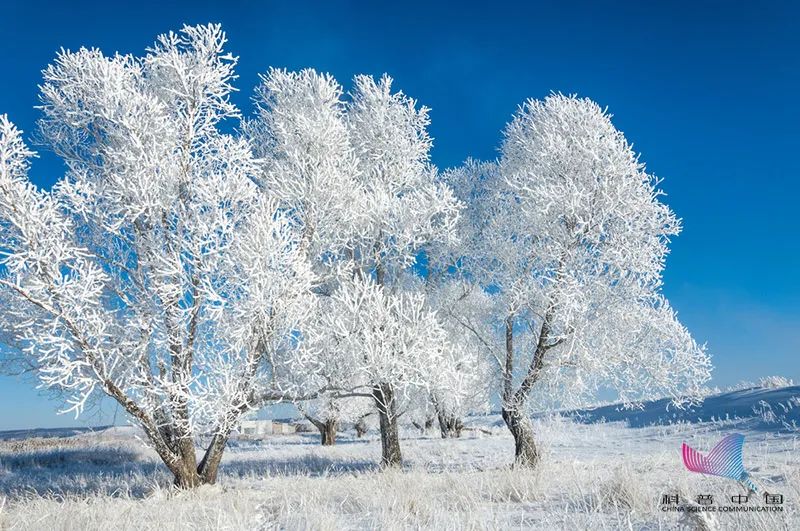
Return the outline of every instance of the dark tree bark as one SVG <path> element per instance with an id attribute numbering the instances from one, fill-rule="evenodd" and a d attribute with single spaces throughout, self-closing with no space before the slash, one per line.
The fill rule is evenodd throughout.
<path id="1" fill-rule="evenodd" d="M 174 477 L 174 486 L 180 489 L 189 489 L 194 488 L 204 483 L 203 479 L 197 471 L 197 464 L 184 461 L 181 461 L 169 467 L 173 473 Z"/>
<path id="2" fill-rule="evenodd" d="M 363 415 L 355 422 L 354 427 L 357 437 L 361 438 L 367 433 L 368 429 L 366 422 L 366 417 L 369 415 Z"/>
<path id="3" fill-rule="evenodd" d="M 218 434 L 213 436 L 212 440 L 203 458 L 197 468 L 199 474 L 204 483 L 209 484 L 213 484 L 216 482 L 219 465 L 228 440 L 228 435 L 222 435 Z"/>
<path id="4" fill-rule="evenodd" d="M 459 438 L 464 427 L 461 419 L 453 415 L 449 415 L 440 411 L 438 414 L 438 421 L 442 438 Z"/>
<path id="5" fill-rule="evenodd" d="M 322 424 L 322 428 L 320 429 L 321 437 L 321 444 L 324 446 L 330 446 L 335 445 L 336 441 L 337 425 L 336 421 L 329 420 Z"/>
<path id="6" fill-rule="evenodd" d="M 397 407 L 393 387 L 387 383 L 383 383 L 374 387 L 372 392 L 378 412 L 381 436 L 382 452 L 382 465 L 386 467 L 398 467 L 402 465 L 402 457 L 399 439 L 399 432 L 397 418 Z"/>
<path id="7" fill-rule="evenodd" d="M 320 433 L 321 439 L 321 445 L 326 446 L 330 446 L 335 445 L 338 426 L 338 420 L 334 419 L 319 420 L 305 413 L 303 413 L 307 420 L 308 420 L 317 428 Z"/>
<path id="8" fill-rule="evenodd" d="M 536 447 L 531 420 L 525 413 L 516 408 L 508 408 L 504 407 L 502 410 L 502 417 L 514 438 L 515 444 L 515 467 L 532 468 L 538 464 L 539 458 L 539 453 Z"/>

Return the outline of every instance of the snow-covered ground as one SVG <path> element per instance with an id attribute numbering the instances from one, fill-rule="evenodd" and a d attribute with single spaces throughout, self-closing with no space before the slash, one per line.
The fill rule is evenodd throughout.
<path id="1" fill-rule="evenodd" d="M 692 413 L 666 413 L 663 402 L 646 403 L 644 411 L 619 411 L 613 405 L 573 417 L 537 418 L 537 435 L 546 455 L 536 472 L 510 470 L 514 445 L 497 415 L 470 418 L 467 425 L 483 429 L 467 431 L 462 439 L 444 441 L 435 435 L 406 430 L 402 443 L 406 465 L 402 471 L 381 471 L 376 465 L 380 458 L 380 444 L 375 433 L 362 440 L 343 432 L 336 447 L 321 447 L 315 434 L 276 436 L 262 442 L 234 441 L 226 454 L 218 485 L 191 492 L 173 492 L 169 487 L 171 478 L 154 454 L 137 443 L 133 428 L 111 428 L 93 432 L 0 433 L 0 527 L 12 529 L 334 529 L 363 528 L 505 529 L 514 528 L 565 529 L 670 529 L 680 527 L 718 529 L 799 529 L 800 473 L 800 386 L 777 389 L 747 389 L 713 397 Z M 731 497 L 745 492 L 735 481 L 691 473 L 684 468 L 679 454 L 682 440 L 705 454 L 726 434 L 734 432 L 745 434 L 744 463 L 761 490 L 783 495 L 782 511 L 730 512 Z M 695 513 L 697 495 L 712 495 L 715 513 Z M 664 495 L 679 494 L 681 511 L 662 503 Z M 752 496 L 745 507 L 766 507 L 762 494 Z"/>

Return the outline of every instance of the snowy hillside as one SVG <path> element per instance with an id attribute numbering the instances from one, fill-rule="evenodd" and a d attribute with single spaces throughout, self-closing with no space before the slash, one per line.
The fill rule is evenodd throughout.
<path id="1" fill-rule="evenodd" d="M 778 429 L 790 430 L 800 430 L 800 385 L 780 388 L 770 388 L 752 387 L 709 396 L 698 406 L 681 409 L 672 406 L 669 400 L 663 399 L 644 403 L 642 409 L 626 409 L 617 404 L 586 410 L 576 411 L 571 415 L 578 421 L 587 423 L 624 421 L 631 427 L 639 427 L 670 424 L 680 422 L 698 423 L 719 420 L 743 420 L 749 429 L 771 431 Z"/>

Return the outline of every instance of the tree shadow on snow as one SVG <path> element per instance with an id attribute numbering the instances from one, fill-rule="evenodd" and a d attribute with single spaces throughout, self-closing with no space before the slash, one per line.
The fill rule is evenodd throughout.
<path id="1" fill-rule="evenodd" d="M 30 495 L 60 497 L 96 495 L 123 496 L 138 498 L 145 497 L 156 483 L 161 484 L 171 481 L 171 475 L 161 463 L 143 459 L 140 453 L 122 448 L 97 446 L 86 448 L 57 448 L 0 454 L 0 495 L 13 497 Z M 132 476 L 139 476 L 133 481 Z"/>
<path id="2" fill-rule="evenodd" d="M 242 478 L 282 475 L 290 476 L 295 475 L 314 477 L 360 473 L 379 470 L 380 466 L 375 461 L 367 460 L 345 460 L 316 455 L 309 455 L 300 457 L 283 459 L 275 458 L 250 460 L 246 459 L 239 460 L 233 459 L 223 462 L 220 466 L 220 475 Z"/>

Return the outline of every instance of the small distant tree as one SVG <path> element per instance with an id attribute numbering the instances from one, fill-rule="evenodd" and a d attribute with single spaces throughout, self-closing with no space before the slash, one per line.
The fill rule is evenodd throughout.
<path id="1" fill-rule="evenodd" d="M 342 424 L 351 423 L 355 426 L 360 422 L 364 423 L 370 412 L 374 411 L 374 405 L 365 397 L 337 398 L 335 392 L 325 393 L 320 397 L 305 401 L 298 402 L 297 406 L 302 415 L 320 432 L 322 446 L 331 446 L 336 444 L 337 433 Z"/>
<path id="2" fill-rule="evenodd" d="M 516 465 L 534 466 L 539 457 L 529 416 L 531 396 L 537 408 L 550 404 L 577 404 L 599 389 L 615 389 L 626 403 L 667 394 L 678 401 L 696 392 L 710 376 L 710 361 L 703 348 L 697 345 L 659 290 L 669 238 L 679 232 L 679 220 L 659 199 L 658 181 L 647 173 L 623 135 L 613 125 L 608 114 L 591 100 L 554 94 L 542 101 L 527 100 L 507 126 L 498 163 L 470 163 L 448 175 L 448 182 L 469 207 L 462 217 L 471 234 L 461 252 L 471 277 L 493 293 L 498 301 L 495 322 L 502 326 L 504 354 L 500 360 L 502 417 L 515 439 Z"/>
<path id="3" fill-rule="evenodd" d="M 374 415 L 374 411 L 370 411 L 359 416 L 354 423 L 354 429 L 358 438 L 364 437 L 370 428 L 369 423 L 370 417 Z"/>
<path id="4" fill-rule="evenodd" d="M 483 349 L 473 349 L 473 345 L 465 341 L 458 341 L 450 344 L 444 353 L 445 360 L 439 373 L 435 375 L 430 394 L 442 438 L 459 438 L 464 428 L 464 418 L 469 414 L 488 411 L 488 386 L 491 382 L 487 368 L 487 360 Z"/>
<path id="5" fill-rule="evenodd" d="M 220 121 L 238 118 L 238 110 L 229 100 L 236 59 L 223 51 L 225 36 L 218 25 L 187 27 L 160 37 L 145 57 L 105 56 L 98 50 L 62 51 L 43 74 L 41 136 L 65 162 L 68 174 L 48 192 L 37 189 L 27 178 L 29 152 L 16 128 L 0 116 L 0 289 L 3 341 L 38 377 L 43 387 L 64 393 L 68 410 L 79 414 L 92 394 L 100 391 L 117 401 L 144 433 L 181 488 L 214 482 L 227 438 L 242 414 L 272 395 L 275 359 L 296 349 L 298 330 L 308 310 L 313 276 L 291 219 L 253 184 L 259 169 L 248 142 L 220 131 Z M 202 434 L 212 438 L 198 462 L 196 445 Z"/>

